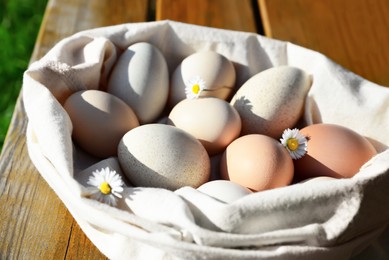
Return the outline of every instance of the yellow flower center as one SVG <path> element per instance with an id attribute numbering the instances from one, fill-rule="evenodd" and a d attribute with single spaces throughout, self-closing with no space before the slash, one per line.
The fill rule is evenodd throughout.
<path id="1" fill-rule="evenodd" d="M 299 146 L 298 140 L 295 138 L 291 138 L 287 140 L 287 145 L 290 150 L 293 151 L 297 150 Z"/>
<path id="2" fill-rule="evenodd" d="M 111 187 L 108 182 L 104 181 L 105 182 L 101 183 L 100 188 L 99 188 L 101 192 L 102 193 L 106 195 L 111 193 Z"/>
<path id="3" fill-rule="evenodd" d="M 199 84 L 194 84 L 192 87 L 192 92 L 197 95 L 200 91 L 200 87 Z"/>

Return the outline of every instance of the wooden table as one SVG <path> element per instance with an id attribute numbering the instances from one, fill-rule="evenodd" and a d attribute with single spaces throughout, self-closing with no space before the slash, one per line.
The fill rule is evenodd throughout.
<path id="1" fill-rule="evenodd" d="M 389 2 L 385 0 L 366 1 L 362 0 L 221 0 L 159 0 L 153 1 L 139 0 L 49 0 L 31 61 L 37 60 L 61 39 L 84 29 L 124 23 L 167 19 L 202 25 L 235 30 L 263 33 L 270 37 L 293 42 L 306 47 L 320 51 L 340 64 L 368 79 L 382 85 L 389 86 L 389 35 L 387 29 L 389 25 Z M 18 100 L 1 155 L 0 162 L 0 259 L 101 259 L 105 258 L 84 234 L 63 204 L 42 178 L 32 164 L 27 153 L 25 138 L 27 122 L 21 95 Z"/>

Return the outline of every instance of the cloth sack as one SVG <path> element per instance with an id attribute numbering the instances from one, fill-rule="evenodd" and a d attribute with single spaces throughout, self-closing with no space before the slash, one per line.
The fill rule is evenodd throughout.
<path id="1" fill-rule="evenodd" d="M 28 118 L 27 141 L 29 155 L 39 172 L 67 207 L 85 233 L 104 255 L 112 259 L 312 259 L 347 259 L 358 255 L 374 241 L 376 251 L 369 249 L 363 255 L 383 256 L 384 244 L 376 239 L 385 229 L 389 221 L 389 153 L 386 149 L 389 144 L 389 113 L 387 109 L 389 102 L 389 89 L 370 82 L 348 71 L 321 54 L 286 42 L 271 39 L 255 34 L 204 27 L 169 21 L 160 21 L 119 25 L 80 32 L 59 42 L 41 59 L 31 64 L 24 75 L 23 88 L 23 99 Z M 170 74 L 183 59 L 196 51 L 208 49 L 221 53 L 233 62 L 236 70 L 238 87 L 256 73 L 274 66 L 289 65 L 298 67 L 313 75 L 313 83 L 305 102 L 304 120 L 308 124 L 323 122 L 337 124 L 349 127 L 370 139 L 380 153 L 365 164 L 353 178 L 314 183 L 298 184 L 248 195 L 230 204 L 223 203 L 192 188 L 186 187 L 173 191 L 157 188 L 127 187 L 117 208 L 106 205 L 85 197 L 85 183 L 79 173 L 98 162 L 75 147 L 71 140 L 72 124 L 62 105 L 65 99 L 73 92 L 88 89 L 98 89 L 106 85 L 111 70 L 122 51 L 132 44 L 142 41 L 149 42 L 158 48 L 166 58 Z"/>

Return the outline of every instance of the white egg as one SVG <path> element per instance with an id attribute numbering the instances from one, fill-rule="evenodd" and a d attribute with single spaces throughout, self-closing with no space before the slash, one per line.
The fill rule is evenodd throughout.
<path id="1" fill-rule="evenodd" d="M 165 58 L 157 48 L 150 44 L 145 42 L 141 42 L 132 45 L 122 53 L 111 73 L 108 85 L 107 91 L 123 100 L 133 109 L 141 124 L 153 122 L 162 112 L 167 102 L 169 90 L 169 74 L 167 64 Z"/>
<path id="2" fill-rule="evenodd" d="M 210 160 L 205 149 L 198 140 L 184 131 L 173 126 L 160 124 L 146 124 L 136 128 L 124 135 L 118 147 L 118 156 L 121 167 L 131 183 L 136 186 L 155 187 L 164 188 L 174 190 L 186 186 L 197 187 L 209 180 L 210 176 Z"/>
<path id="3" fill-rule="evenodd" d="M 170 107 L 172 107 L 187 97 L 185 90 L 188 83 L 196 79 L 201 79 L 204 83 L 206 90 L 198 94 L 201 96 L 208 96 L 217 97 L 221 99 L 227 99 L 230 95 L 235 85 L 236 73 L 233 63 L 224 56 L 214 51 L 199 51 L 185 58 L 175 70 L 172 76 L 171 83 L 171 90 L 169 100 Z"/>
<path id="4" fill-rule="evenodd" d="M 311 86 L 312 82 L 311 76 L 304 71 L 296 67 L 286 66 L 272 67 L 253 76 L 243 84 L 234 96 L 231 103 L 238 112 L 242 120 L 242 135 L 253 134 L 261 134 L 270 136 L 279 139 L 285 129 L 294 127 L 302 115 L 305 98 Z"/>
<path id="5" fill-rule="evenodd" d="M 214 198 L 226 203 L 231 203 L 247 195 L 253 193 L 249 189 L 238 184 L 227 180 L 216 180 L 205 183 L 198 188 L 196 189 Z"/>

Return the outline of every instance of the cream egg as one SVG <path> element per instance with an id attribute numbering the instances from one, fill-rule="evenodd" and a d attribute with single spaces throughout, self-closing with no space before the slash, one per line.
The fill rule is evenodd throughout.
<path id="1" fill-rule="evenodd" d="M 231 61 L 224 56 L 214 51 L 199 51 L 185 58 L 174 71 L 171 80 L 171 87 L 169 99 L 170 108 L 172 107 L 182 100 L 190 96 L 211 96 L 223 99 L 227 99 L 230 95 L 235 85 L 236 75 L 235 69 Z"/>
<path id="2" fill-rule="evenodd" d="M 294 127 L 302 115 L 305 98 L 312 83 L 312 77 L 304 71 L 296 67 L 284 66 L 271 68 L 254 75 L 241 86 L 233 97 L 231 103 L 241 116 L 242 122 L 242 135 L 249 134 L 262 134 L 270 136 L 274 138 L 280 138 L 285 129 Z"/>
<path id="3" fill-rule="evenodd" d="M 133 110 L 125 103 L 120 99 L 108 93 L 97 90 L 78 91 L 73 94 L 65 101 L 64 108 L 70 117 L 73 127 L 72 136 L 76 143 L 89 154 L 102 158 L 113 156 L 117 155 L 117 147 L 123 135 L 133 128 L 139 126 L 139 122 Z"/>
<path id="4" fill-rule="evenodd" d="M 230 180 L 254 191 L 260 191 L 289 185 L 293 179 L 294 171 L 292 159 L 287 150 L 283 147 L 281 143 L 274 139 L 264 135 L 253 134 L 240 137 L 232 142 L 225 151 L 221 160 L 220 169 L 222 179 Z"/>
<path id="5" fill-rule="evenodd" d="M 231 203 L 253 192 L 247 188 L 240 185 L 236 183 L 226 180 L 215 180 L 206 183 L 200 186 L 197 190 L 214 198 L 226 203 Z"/>
<path id="6" fill-rule="evenodd" d="M 343 126 L 332 124 L 323 123 L 310 125 L 300 130 L 301 133 L 309 138 L 307 145 L 307 153 L 301 158 L 294 161 L 296 177 L 300 180 L 321 176 L 325 176 L 335 178 L 348 178 L 354 176 L 365 163 L 373 157 L 377 153 L 373 145 L 364 137 L 355 131 Z"/>
<path id="7" fill-rule="evenodd" d="M 173 126 L 160 124 L 147 124 L 138 127 L 130 131 L 124 135 L 118 147 L 118 156 L 120 164 L 129 181 L 136 186 L 155 187 L 170 189 L 175 190 L 184 186 L 190 186 L 196 188 L 210 179 L 210 159 L 205 149 L 198 140 L 189 134 L 182 130 Z"/>
<path id="8" fill-rule="evenodd" d="M 169 90 L 169 76 L 168 67 L 165 58 L 159 50 L 151 44 L 144 42 L 140 42 L 129 46 L 121 55 L 112 70 L 108 83 L 107 91 L 125 101 L 133 109 L 141 124 L 153 122 L 163 111 L 167 102 Z"/>
<path id="9" fill-rule="evenodd" d="M 235 139 L 239 136 L 241 129 L 241 121 L 238 113 L 229 103 L 224 100 L 218 98 L 208 97 L 209 98 L 189 99 L 185 99 L 178 103 L 171 111 L 168 118 L 168 123 L 177 127 L 189 133 L 199 140 L 204 146 L 210 155 L 214 155 L 221 152 Z"/>

